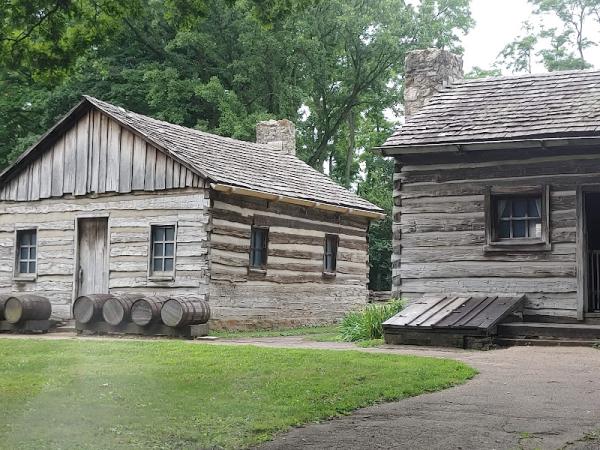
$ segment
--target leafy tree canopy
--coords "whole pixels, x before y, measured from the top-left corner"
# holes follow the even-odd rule
[[[600,0],[528,0],[534,8],[533,21],[524,22],[522,34],[505,46],[498,56],[497,65],[505,68],[514,73],[532,73],[532,62],[537,61],[541,62],[548,71],[591,68],[591,64],[586,60],[586,50],[593,46],[597,45],[590,37],[593,32],[598,32],[600,25]]]

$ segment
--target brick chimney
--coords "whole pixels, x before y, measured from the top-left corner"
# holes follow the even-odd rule
[[[410,51],[405,58],[404,104],[405,116],[407,120],[416,112],[436,93],[442,88],[453,82],[463,79],[463,64],[462,57],[445,50],[434,48]]]
[[[282,151],[283,152],[295,156],[296,152],[296,140],[295,127],[294,123],[286,119],[281,120],[271,120],[259,122],[256,126],[256,142],[260,144],[265,144]]]

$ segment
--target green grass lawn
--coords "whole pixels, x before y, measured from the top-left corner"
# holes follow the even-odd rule
[[[330,325],[328,326],[298,327],[294,328],[287,328],[270,330],[218,331],[210,330],[210,335],[223,338],[251,338],[289,336],[304,336],[310,340],[333,341],[340,340],[339,333],[339,325]]]
[[[184,449],[245,447],[271,438],[273,434],[295,425],[322,420],[377,402],[396,399],[445,388],[463,382],[473,376],[475,371],[464,364],[451,360],[366,353],[354,351],[324,351],[199,344],[180,341],[148,341],[24,340],[0,339],[0,447],[8,449],[59,448],[63,449],[160,448]]]

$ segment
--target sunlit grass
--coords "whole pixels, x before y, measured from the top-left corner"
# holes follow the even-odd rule
[[[142,342],[31,340],[0,339],[0,447],[8,449],[30,449],[53,448],[69,449],[154,448],[192,449],[210,447],[241,448],[269,439],[276,433],[292,426],[333,417],[376,402],[401,398],[448,387],[466,381],[475,371],[457,361],[418,357],[374,354],[352,351],[325,351],[197,344],[180,341]]]

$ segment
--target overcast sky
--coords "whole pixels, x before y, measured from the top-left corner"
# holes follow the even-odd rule
[[[486,69],[491,67],[502,48],[520,34],[522,23],[530,18],[532,9],[527,0],[471,0],[471,7],[472,15],[476,22],[476,26],[463,40],[463,45],[465,49],[464,60],[465,73],[470,71],[474,65]],[[600,68],[600,45],[586,51],[586,57],[596,68]],[[544,66],[536,64],[533,71],[538,72],[544,71]],[[595,41],[600,43],[600,36],[596,36]],[[546,18],[547,22],[551,20]]]

